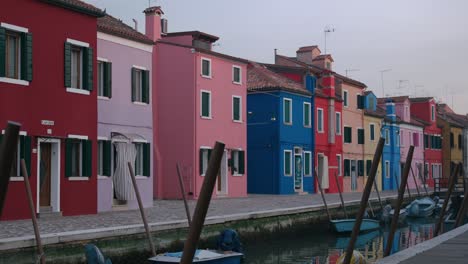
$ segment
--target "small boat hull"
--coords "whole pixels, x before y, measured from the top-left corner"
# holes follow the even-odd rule
[[[200,255],[207,253],[209,256],[205,258],[199,258],[195,257],[192,263],[215,264],[240,264],[243,257],[243,254],[235,252],[225,252],[221,253],[216,251],[208,250],[199,250]],[[162,254],[155,257],[149,259],[150,263],[163,264],[180,263],[182,257],[174,256],[170,256]]]
[[[344,219],[340,220],[331,220],[332,227],[336,232],[341,233],[347,233],[352,232],[354,225],[356,221],[355,219]],[[375,230],[380,228],[380,222],[376,220],[370,219],[363,219],[361,224],[360,231],[361,232],[366,231]]]
[[[408,212],[408,217],[416,217],[421,218],[430,216],[433,214],[435,207],[435,202],[431,199],[427,197],[421,199],[417,199],[412,202],[406,207],[406,211]]]

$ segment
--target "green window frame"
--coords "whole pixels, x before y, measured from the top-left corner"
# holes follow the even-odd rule
[[[309,151],[304,151],[304,175],[307,176],[312,176],[312,153]]]
[[[375,139],[375,124],[371,123],[373,124],[369,124],[370,138],[371,141],[374,141]]]
[[[205,175],[208,165],[212,150],[213,149],[202,147],[199,151],[199,173],[201,176],[205,176]]]
[[[317,131],[320,133],[324,132],[324,110],[321,108],[317,108]]]
[[[150,100],[150,72],[143,67],[131,67],[131,94],[132,102],[147,104],[149,104]]]
[[[211,78],[212,76],[212,70],[211,59],[205,58],[201,58],[201,75],[204,77]]]
[[[98,166],[97,175],[100,176],[105,176],[110,177],[111,175],[111,160],[112,144],[110,140],[98,140],[98,151],[97,155],[98,161]]]
[[[231,153],[231,158],[228,162],[229,166],[230,167],[232,176],[241,176],[245,174],[245,151],[239,150],[232,150]]]
[[[287,176],[292,176],[292,150],[284,150],[284,175]]]
[[[370,171],[372,166],[372,160],[366,160],[366,176],[369,176],[370,175]]]
[[[236,84],[240,84],[242,83],[241,78],[242,78],[241,67],[237,66],[233,66],[233,78],[232,76],[233,80],[233,83]]]
[[[65,141],[65,160],[65,177],[92,177],[92,141],[83,139],[67,138]]]
[[[344,129],[344,143],[352,143],[352,127],[345,126]]]
[[[98,61],[98,97],[102,97],[111,98],[112,96],[112,63],[107,61]]]
[[[341,114],[340,112],[336,112],[335,115],[335,121],[336,131],[336,135],[341,135],[342,131],[341,124]]]
[[[292,99],[288,98],[283,98],[283,123],[287,125],[292,125]]]
[[[25,160],[27,171],[30,178],[31,174],[31,137],[26,135],[20,135],[18,139],[14,162],[12,164],[10,175],[12,177],[23,177],[23,174],[21,168],[21,159]],[[0,134],[0,145],[1,143],[3,138],[3,134]]]
[[[358,169],[358,176],[364,176],[364,160],[359,160],[357,161]]]
[[[93,91],[93,73],[94,75],[93,63],[95,58],[93,48],[86,46],[74,44],[78,41],[67,40],[65,43],[64,52],[64,86],[68,89],[76,89],[89,91]],[[83,43],[83,45],[87,45],[89,44]]]
[[[232,113],[232,117],[233,121],[238,122],[242,122],[242,98],[239,96],[233,96],[232,99],[232,108],[233,106]]]
[[[365,138],[365,136],[364,129],[360,128],[357,129],[358,139],[358,144],[364,144]]]
[[[348,91],[344,90],[343,93],[343,105],[344,107],[348,107],[349,106],[348,95],[349,95]]]
[[[351,171],[350,167],[351,165],[351,161],[348,159],[344,159],[344,176],[349,176],[351,175]]]
[[[0,27],[0,77],[5,77],[7,78],[21,80],[29,82],[33,79],[33,35],[25,28],[26,32],[18,31],[4,27]]]
[[[311,127],[311,104],[307,102],[304,102],[303,107],[303,117],[304,121],[303,123],[304,127]]]
[[[211,91],[201,90],[200,97],[200,116],[203,118],[207,119],[211,119],[212,118],[211,107],[212,109],[211,100]]]

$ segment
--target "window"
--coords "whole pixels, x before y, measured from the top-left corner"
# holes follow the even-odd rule
[[[345,126],[344,129],[344,143],[352,143],[352,128],[350,127]]]
[[[23,175],[20,164],[21,164],[21,159],[24,159],[27,167],[28,175],[31,176],[30,172],[31,162],[31,137],[23,135],[20,135],[18,140],[16,152],[14,162],[13,160],[10,176],[13,177],[22,177]],[[0,134],[0,144],[1,144],[3,136],[4,135]]]
[[[28,33],[28,29],[3,23],[1,23],[0,32],[0,56],[1,60],[0,61],[0,77],[5,77],[9,79],[28,81],[32,81],[32,34]],[[2,81],[11,82],[11,83],[27,85],[27,83],[3,79]]]
[[[404,111],[405,118],[409,119],[410,118],[409,107],[410,106],[405,106],[404,110],[405,112]]]
[[[102,176],[111,176],[111,141],[105,140],[99,140],[98,143],[98,168],[97,175]]]
[[[366,160],[366,176],[369,176],[370,175],[370,171],[372,166],[372,160]]]
[[[209,159],[211,155],[212,150],[208,148],[201,148],[200,150],[199,157],[200,155],[199,160],[200,164],[199,165],[199,172],[201,176],[205,176],[206,171],[208,166]]]
[[[350,160],[348,159],[344,159],[344,176],[348,176],[352,175],[350,173]]]
[[[433,105],[431,105],[431,120],[434,121],[435,121],[435,106]]]
[[[241,84],[241,68],[238,66],[233,66],[233,83],[237,84]]]
[[[338,176],[342,176],[343,171],[342,170],[342,156],[340,155],[336,155],[337,161]]]
[[[415,147],[419,147],[419,133],[413,133],[413,144]]]
[[[242,106],[241,97],[237,96],[233,96],[233,100],[232,105],[233,108],[232,113],[232,117],[233,121],[240,122],[242,122],[242,109],[241,111]]]
[[[368,109],[373,110],[376,108],[375,103],[375,99],[372,95],[368,97]]]
[[[429,136],[426,134],[424,134],[424,147],[425,149],[429,148]]]
[[[346,91],[343,91],[343,105],[346,107],[348,107],[348,91],[344,90]]]
[[[211,114],[211,92],[207,91],[201,91],[201,105],[200,114],[202,118],[206,118],[210,119],[212,117]]]
[[[292,125],[292,100],[288,98],[284,98],[283,101],[283,116],[284,124]]]
[[[304,102],[303,109],[303,116],[304,120],[303,125],[306,127],[311,127],[311,104],[306,102]]]
[[[72,46],[71,53],[71,87],[81,89],[83,81],[82,80],[82,66],[83,60],[81,48],[76,46]]]
[[[331,69],[331,63],[330,62],[326,62],[326,67],[327,69]]]
[[[359,128],[357,129],[358,137],[358,144],[364,144],[365,139],[364,130],[365,129]]]
[[[103,154],[104,150],[103,141],[98,141],[98,170],[97,175],[103,175],[103,167],[104,161]]]
[[[394,132],[397,134],[395,134],[396,146],[400,146],[400,137],[398,133],[398,131]]]
[[[389,161],[385,161],[385,176],[386,178],[390,178],[390,163]]]
[[[370,140],[373,141],[375,140],[375,124],[371,124],[369,125],[370,135]]]
[[[450,147],[453,148],[454,148],[454,135],[451,131],[450,136]]]
[[[335,117],[336,125],[335,123],[336,129],[336,133],[337,135],[341,135],[341,113],[337,112],[335,113]]]
[[[410,146],[414,144],[413,141],[412,132],[408,131],[408,141]]]
[[[323,118],[323,109],[319,108],[317,108],[317,131],[320,132],[324,132],[323,121],[324,121]]]
[[[112,82],[112,65],[110,62],[98,61],[98,96],[103,97],[111,98],[112,90],[112,86],[111,88]]]
[[[358,94],[357,97],[357,109],[364,109],[365,107],[365,102],[364,98],[366,97],[363,96]]]
[[[92,177],[92,142],[89,140],[71,138],[67,138],[65,142],[66,144],[65,148],[66,152],[65,177]]]
[[[143,169],[144,157],[143,144],[141,143],[134,143],[134,144],[136,151],[135,168],[135,175],[143,175]]]
[[[89,92],[93,90],[93,62],[94,60],[93,49],[89,47],[89,44],[78,41],[67,39],[67,42],[65,44],[65,52],[64,56],[65,60],[64,67],[65,68],[64,75],[65,87],[67,87],[67,91],[80,93],[83,94],[89,94]]]
[[[149,71],[145,70],[145,68],[138,67],[132,67],[131,71],[132,91],[132,102],[143,103],[149,104],[149,96],[150,98],[149,89],[150,91],[149,84]]]
[[[202,76],[204,77],[211,78],[211,60],[206,58],[202,58],[201,60],[202,68]]]
[[[304,151],[304,175],[311,176],[312,174],[312,156],[310,151]]]
[[[292,151],[290,150],[285,150],[284,153],[284,175],[289,176],[293,175],[292,174]]]
[[[234,176],[240,176],[245,174],[245,152],[243,151],[237,150],[233,150],[231,153],[231,161],[230,159],[231,174]]]
[[[386,145],[390,145],[390,136],[389,129],[385,129],[385,143]]]

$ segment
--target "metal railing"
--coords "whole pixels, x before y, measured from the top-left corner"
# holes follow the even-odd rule
[[[434,178],[434,193],[440,193],[445,192],[448,188],[449,183],[449,179],[447,178]],[[466,187],[467,179],[464,177],[458,177],[458,178],[454,186],[453,192],[456,193],[464,193]]]

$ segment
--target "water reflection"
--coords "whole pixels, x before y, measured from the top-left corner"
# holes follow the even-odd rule
[[[294,231],[282,232],[270,237],[261,240],[257,239],[250,241],[244,241],[246,253],[246,258],[244,263],[255,264],[265,263],[268,264],[279,263],[294,264],[292,263],[311,264],[326,263],[334,264],[342,253],[345,251],[349,241],[349,237],[339,237],[331,233],[324,227],[307,228],[302,227]],[[414,220],[408,222],[406,226],[401,227],[396,231],[392,248],[392,254],[432,238],[434,229],[434,219],[426,219],[422,221]],[[376,260],[382,258],[388,235],[388,228],[360,235],[356,243],[356,248],[371,262]]]

